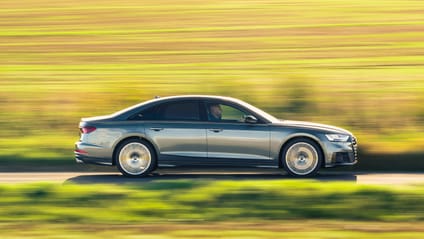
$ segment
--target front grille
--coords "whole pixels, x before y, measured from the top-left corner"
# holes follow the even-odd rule
[[[356,160],[358,159],[358,155],[357,142],[356,138],[352,136],[351,138],[352,142],[352,148],[354,155],[354,159]]]

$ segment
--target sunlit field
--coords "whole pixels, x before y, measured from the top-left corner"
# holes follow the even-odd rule
[[[266,110],[282,119],[315,121],[345,127],[357,135],[362,151],[381,153],[399,153],[422,152],[424,143],[424,1],[385,0],[379,1],[314,0],[292,1],[76,1],[27,0],[23,1],[2,1],[0,12],[0,158],[11,161],[50,160],[72,160],[73,143],[78,137],[78,123],[81,117],[108,114],[158,95],[163,96],[182,94],[210,94],[237,97]]]
[[[253,222],[265,220],[331,219],[336,220],[366,220],[388,222],[418,222],[424,220],[424,186],[394,187],[356,185],[351,183],[319,182],[300,180],[245,180],[241,181],[227,180],[184,180],[160,180],[147,183],[112,185],[74,185],[68,182],[64,185],[48,183],[44,184],[0,185],[1,202],[0,221],[7,222],[45,222],[84,223],[159,223],[172,221],[191,222],[225,221],[236,222]]]
[[[248,239],[255,238],[259,239],[290,238],[315,239],[330,239],[334,238],[347,239],[365,239],[372,238],[391,239],[395,238],[416,239],[421,239],[424,235],[423,227],[424,223],[374,223],[371,226],[369,222],[301,221],[292,221],[271,222],[249,223],[211,223],[207,225],[194,223],[186,224],[176,222],[168,224],[106,225],[67,224],[41,225],[11,224],[7,225],[0,225],[0,229],[2,232],[2,238],[9,239],[16,239],[31,238],[35,239],[54,238],[85,238],[90,239],[105,238],[116,239],[153,238],[158,239],[189,238],[217,238]]]
[[[41,184],[0,185],[0,229],[3,238],[134,238],[138,235],[142,238],[197,238],[201,237],[252,238],[422,238],[424,234],[423,228],[424,212],[424,187],[419,185],[406,187],[394,186],[370,186],[347,183],[278,180],[214,181],[181,180],[173,181],[154,181],[147,184],[104,185],[78,185],[67,183],[63,185],[49,183]]]
[[[64,239],[73,238],[102,239],[102,238],[119,239],[150,238],[159,239],[189,238],[191,239],[204,238],[257,239],[291,238],[314,239],[326,239],[330,238],[345,239],[367,239],[371,238],[380,239],[422,239],[424,235],[423,227],[424,223],[383,223],[357,222],[346,221],[342,222],[316,220],[314,221],[295,221],[247,223],[210,223],[206,224],[198,223],[180,223],[176,222],[163,224],[99,225],[75,224],[43,224],[39,225],[15,224],[0,225],[0,230],[4,239],[22,239],[29,238],[33,239],[56,238]],[[20,227],[26,228],[21,231]]]
[[[237,0],[207,1],[185,0],[128,0],[26,0],[20,1],[2,0],[0,8],[0,171],[26,170],[75,170],[73,154],[74,143],[79,137],[78,123],[82,117],[109,114],[153,97],[183,94],[200,94],[223,95],[242,99],[282,119],[314,121],[344,127],[358,136],[360,159],[359,170],[423,170],[424,164],[424,0],[270,0],[261,1]],[[187,180],[155,180],[116,185],[79,185],[71,183],[0,184],[0,239],[91,238],[129,239],[138,238],[304,238],[308,239],[337,238],[424,239],[424,185],[384,186],[357,185],[353,183],[297,180]]]

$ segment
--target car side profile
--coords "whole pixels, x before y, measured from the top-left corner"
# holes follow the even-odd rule
[[[299,121],[279,120],[267,113],[245,102],[234,98],[218,96],[191,95],[156,98],[109,115],[82,119],[79,125],[80,131],[80,139],[75,145],[76,161],[80,163],[91,163],[103,165],[115,165],[124,176],[145,176],[159,167],[196,166],[269,167],[283,168],[291,175],[305,177],[315,175],[320,168],[355,164],[357,160],[357,145],[355,137],[347,130],[327,125]]]

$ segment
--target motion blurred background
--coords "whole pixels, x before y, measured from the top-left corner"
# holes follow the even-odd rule
[[[362,155],[385,155],[370,159],[390,157],[397,162],[413,155],[415,164],[424,153],[424,0],[410,0],[350,1],[344,0],[284,0],[250,1],[246,0],[202,1],[132,1],[27,0],[23,1],[2,1],[0,5],[0,158],[7,165],[40,162],[47,164],[73,164],[73,144],[78,138],[78,124],[81,117],[108,114],[158,95],[163,96],[182,94],[210,94],[236,97],[255,105],[282,119],[315,121],[345,127],[357,135]],[[408,167],[418,169],[414,164]]]
[[[360,147],[360,161],[354,170],[410,170],[424,172],[424,0],[220,0],[84,0],[1,0],[0,9],[0,171],[56,171],[85,170],[87,166],[76,166],[73,156],[74,141],[78,140],[80,118],[108,114],[154,97],[182,94],[210,94],[236,97],[255,105],[282,119],[314,121],[344,127],[357,135]],[[319,178],[313,181],[279,179],[186,177],[178,180],[152,177],[145,181],[134,180],[134,184],[82,185],[77,182],[8,185],[0,182],[0,232],[1,238],[145,238],[333,238],[424,238],[424,185],[358,185],[355,179],[345,182],[329,182]]]

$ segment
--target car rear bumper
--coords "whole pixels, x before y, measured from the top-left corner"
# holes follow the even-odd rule
[[[112,166],[112,162],[110,160],[103,158],[99,158],[84,156],[80,154],[76,153],[75,154],[75,159],[77,163],[92,164],[103,165],[107,165]]]
[[[109,157],[97,157],[91,156],[91,152],[94,150],[98,150],[98,146],[90,145],[91,144],[86,144],[80,141],[79,141],[75,143],[75,148],[74,152],[75,156],[75,159],[77,163],[95,164],[102,165],[113,165],[112,163],[112,159]]]

